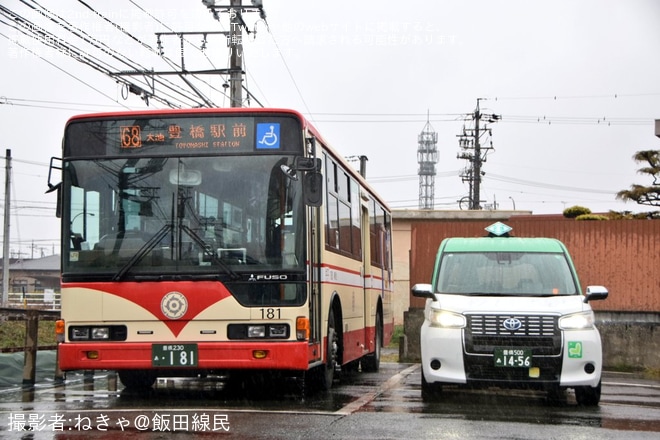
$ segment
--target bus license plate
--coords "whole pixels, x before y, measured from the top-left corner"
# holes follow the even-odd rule
[[[198,360],[198,349],[197,344],[152,344],[152,366],[157,367],[196,367]]]
[[[532,366],[532,349],[506,348],[494,348],[494,365],[497,367],[520,367],[527,368]]]

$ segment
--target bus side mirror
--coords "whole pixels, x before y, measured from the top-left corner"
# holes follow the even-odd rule
[[[323,175],[317,171],[305,173],[303,183],[303,193],[304,203],[309,206],[316,207],[320,207],[322,203],[323,179]]]
[[[48,188],[47,193],[56,192],[57,201],[56,202],[56,217],[61,219],[62,211],[61,192],[62,182],[55,184],[51,183],[52,175],[54,170],[62,171],[62,164],[61,166],[62,159],[57,157],[51,157],[50,162],[47,182]],[[60,162],[59,167],[56,163],[56,160]]]

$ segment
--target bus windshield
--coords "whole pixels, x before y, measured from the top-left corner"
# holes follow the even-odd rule
[[[256,155],[178,156],[83,158],[67,161],[64,166],[63,222],[69,225],[68,237],[69,247],[64,246],[63,277],[66,281],[144,279],[177,279],[182,276],[220,276],[235,279],[237,272],[304,271],[306,260],[304,218],[301,182],[286,175],[281,166],[293,164],[294,156],[285,154]]]

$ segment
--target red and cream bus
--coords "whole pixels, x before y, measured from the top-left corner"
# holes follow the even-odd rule
[[[382,345],[389,343],[393,329],[392,296],[391,216],[386,204],[350,166],[322,138],[302,115],[287,109],[217,109],[169,110],[95,114],[72,117],[65,126],[62,157],[51,160],[50,189],[57,190],[62,227],[61,320],[58,324],[60,370],[115,370],[127,388],[149,388],[158,377],[258,372],[290,374],[327,389],[342,369],[378,370]],[[61,169],[61,184],[51,184],[53,169]]]

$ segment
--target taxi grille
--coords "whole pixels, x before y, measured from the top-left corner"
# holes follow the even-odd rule
[[[466,353],[479,354],[492,354],[495,347],[521,347],[533,349],[533,355],[559,355],[561,351],[561,332],[558,327],[558,316],[546,315],[487,314],[469,314],[467,318],[467,327],[465,331],[465,345]],[[504,326],[506,321],[520,323],[520,327],[514,330]]]

